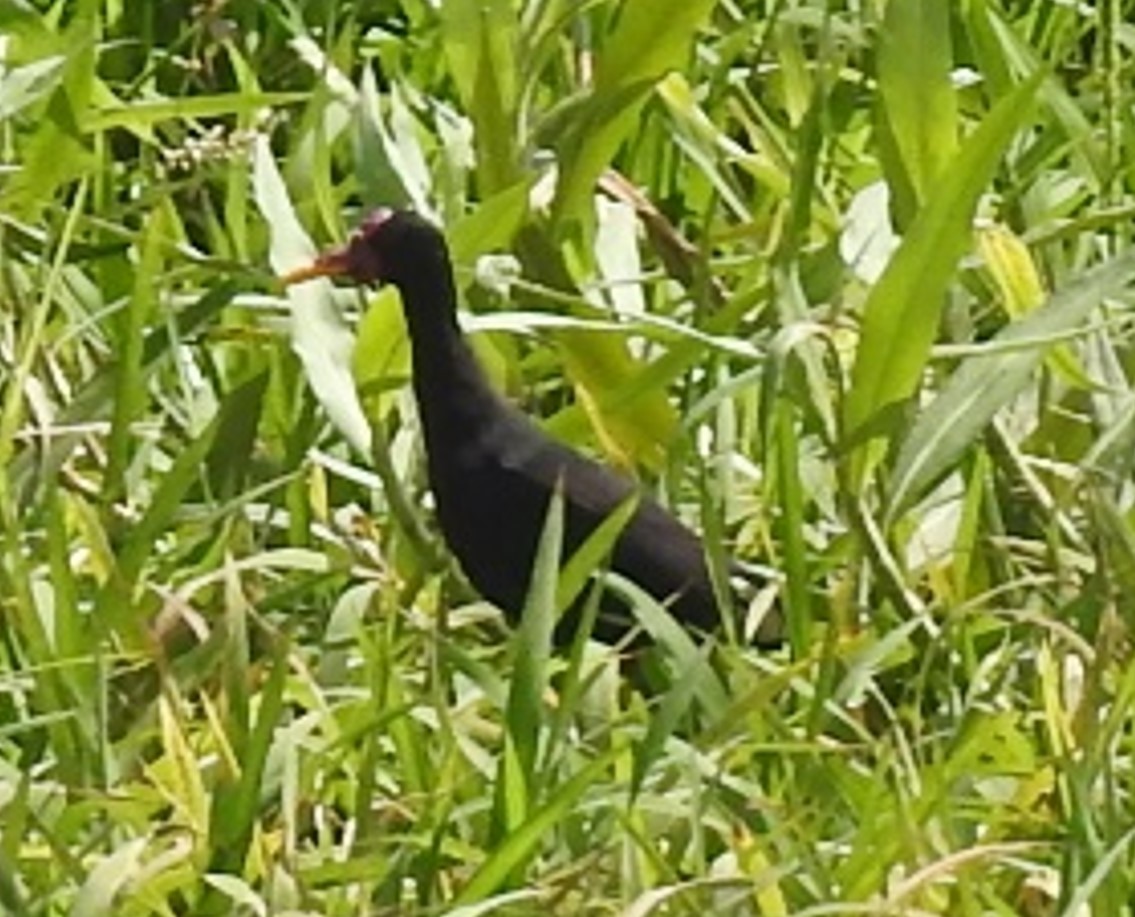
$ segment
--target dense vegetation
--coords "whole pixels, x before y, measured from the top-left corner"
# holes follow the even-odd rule
[[[1130,340],[1134,4],[1048,0],[453,0],[130,2],[0,0],[0,887],[0,909],[19,914],[1061,914],[1129,915],[1135,895],[1131,621],[1135,604],[1135,347]],[[405,333],[395,294],[306,285],[285,296],[274,275],[343,235],[370,206],[411,203],[445,225],[457,262],[466,324],[495,379],[558,437],[631,470],[706,536],[710,551],[777,570],[750,617],[775,604],[790,626],[787,647],[769,655],[727,632],[705,653],[641,602],[641,621],[660,637],[653,691],[622,675],[599,645],[548,652],[557,570],[538,563],[525,623],[514,632],[473,596],[438,547],[409,390]]]

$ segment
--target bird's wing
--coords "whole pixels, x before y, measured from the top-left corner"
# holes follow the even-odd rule
[[[498,461],[506,469],[523,477],[548,494],[557,486],[562,486],[567,505],[598,523],[639,489],[632,480],[580,454],[563,444],[549,437],[522,415],[514,415],[507,418],[501,431],[493,436],[494,441],[503,444]]]
[[[565,542],[572,551],[606,518],[633,495],[638,495],[637,507],[617,540],[610,567],[632,580],[662,602],[678,597],[671,609],[685,624],[708,630],[720,623],[701,540],[688,528],[649,496],[641,493],[634,482],[554,441],[514,438],[510,441],[518,445],[501,459],[521,477],[547,494],[560,481],[564,490],[566,523]]]

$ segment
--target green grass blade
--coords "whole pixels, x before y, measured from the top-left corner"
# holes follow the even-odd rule
[[[127,105],[101,107],[82,121],[84,130],[94,132],[115,129],[126,129],[142,134],[164,121],[188,119],[211,119],[229,115],[248,117],[267,107],[282,107],[308,101],[308,93],[288,92],[243,92],[219,95],[206,95],[183,98],[134,101]]]
[[[550,500],[533,567],[528,594],[520,626],[515,635],[514,672],[506,712],[506,723],[520,773],[513,775],[524,781],[528,795],[535,795],[537,782],[534,770],[544,718],[544,697],[548,684],[548,668],[556,619],[557,594],[564,522],[564,497],[558,487]]]
[[[518,27],[516,5],[512,0],[451,0],[441,6],[442,34],[446,57],[456,85],[466,108],[473,120],[477,159],[477,171],[483,195],[487,197],[513,185],[520,177],[516,145],[517,133],[516,116],[519,93],[517,46]]]
[[[634,759],[629,801],[632,805],[642,789],[642,785],[652,766],[662,758],[667,740],[677,732],[681,722],[695,698],[698,682],[696,678],[684,677],[675,679],[663,697],[661,702],[651,718],[646,735],[634,748]],[[699,666],[708,669],[712,644],[708,643],[699,649]]]
[[[135,285],[125,310],[121,313],[115,340],[116,357],[115,376],[116,380],[111,425],[107,448],[107,467],[102,497],[108,506],[122,499],[127,492],[126,470],[133,453],[133,424],[145,408],[147,395],[144,379],[144,333],[156,308],[153,278],[162,274],[164,247],[169,230],[168,213],[165,208],[159,208],[152,213],[142,236],[138,270],[135,276]]]
[[[957,149],[957,115],[956,92],[951,82],[953,58],[950,42],[950,5],[936,0],[909,0],[888,5],[879,50],[879,87],[888,129],[898,152],[903,174],[900,184],[910,185],[921,203],[932,197],[938,177],[944,174]]]
[[[507,879],[534,857],[552,829],[570,814],[583,795],[596,784],[603,774],[624,751],[616,746],[591,761],[559,786],[542,806],[534,811],[524,823],[519,825],[482,863],[462,890],[455,897],[451,905],[459,907],[482,900],[500,889]]]
[[[1127,253],[1090,271],[1054,294],[1044,306],[1005,328],[987,346],[995,349],[991,354],[970,357],[956,371],[930,405],[921,414],[902,443],[889,481],[886,519],[892,522],[946,472],[983,430],[997,412],[1021,390],[1055,344],[1051,339],[1079,326],[1102,301],[1129,286],[1135,273],[1135,255]]]
[[[211,814],[209,846],[210,852],[209,871],[238,875],[242,872],[259,811],[261,787],[265,776],[265,765],[275,732],[279,726],[283,712],[283,699],[288,669],[289,642],[281,637],[274,648],[268,679],[260,695],[260,704],[246,740],[239,749],[241,772],[236,782],[222,785],[215,789]],[[201,904],[201,914],[228,913],[218,895],[209,890]]]
[[[132,617],[130,594],[142,573],[144,565],[156,551],[160,539],[178,513],[187,493],[200,479],[220,428],[230,422],[231,415],[247,406],[250,397],[241,389],[262,387],[265,383],[264,377],[255,377],[230,395],[213,421],[178,454],[172,466],[161,480],[148,507],[138,522],[129,530],[120,549],[116,575],[104,588],[99,600],[100,617],[104,617],[127,636],[139,634],[142,622]]]
[[[589,226],[595,182],[609,164],[621,143],[633,132],[648,94],[669,70],[680,66],[686,60],[698,28],[703,25],[716,5],[715,0],[627,0],[620,8],[615,28],[607,40],[598,64],[594,92],[577,113],[576,123],[563,137],[560,147],[561,163],[553,211],[557,226],[574,220]]]
[[[172,326],[154,328],[147,334],[143,348],[141,384],[145,383],[157,368],[169,360],[176,340],[195,336],[227,306],[231,303],[237,289],[234,283],[226,281],[204,291],[198,300],[175,315]],[[23,504],[32,501],[37,486],[52,480],[83,438],[79,434],[63,432],[52,438],[41,452],[37,444],[32,444],[19,451],[11,467],[12,482]],[[94,421],[108,419],[114,409],[116,378],[108,373],[94,376],[78,389],[58,417],[58,425],[64,429]]]
[[[962,255],[970,245],[972,217],[979,198],[989,184],[1007,146],[1031,114],[1030,102],[1040,82],[1035,77],[998,102],[977,130],[968,138],[924,209],[919,214],[864,305],[862,330],[844,410],[845,439],[851,448],[849,484],[857,490],[882,455],[882,448],[899,428],[893,412],[915,392],[937,331],[946,288]]]

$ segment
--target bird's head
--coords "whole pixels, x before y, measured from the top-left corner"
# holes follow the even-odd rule
[[[318,277],[345,277],[358,283],[395,283],[420,271],[429,270],[438,254],[444,259],[445,247],[440,231],[422,217],[412,211],[380,208],[367,216],[344,244],[322,253],[310,264],[289,272],[281,278],[287,286]]]

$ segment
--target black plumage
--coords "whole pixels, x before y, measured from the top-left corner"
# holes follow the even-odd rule
[[[429,478],[444,539],[474,586],[515,621],[524,606],[537,544],[554,487],[561,480],[564,497],[564,549],[570,554],[615,509],[637,492],[636,484],[552,439],[492,388],[457,324],[454,280],[448,250],[441,232],[414,212],[381,210],[368,217],[345,245],[319,256],[314,263],[283,278],[292,283],[318,276],[345,276],[359,283],[391,283],[400,291],[412,348],[413,383],[424,435]],[[721,623],[703,548],[696,535],[645,494],[641,495],[613,550],[609,566],[667,604],[672,615],[687,628],[711,632]],[[634,620],[614,602],[605,602],[594,636],[612,642],[624,637]],[[570,621],[556,633],[561,641],[571,637]]]

